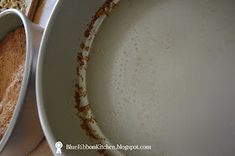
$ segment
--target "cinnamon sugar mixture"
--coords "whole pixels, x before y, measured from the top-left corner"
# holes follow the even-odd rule
[[[7,9],[12,8],[17,9],[23,12],[24,13],[25,13],[26,7],[26,1],[24,0],[0,0],[0,12]]]
[[[22,81],[23,77],[24,64],[25,60],[25,55],[26,39],[24,29],[22,26],[21,28],[19,28],[13,32],[8,33],[5,37],[0,43],[0,138],[2,138],[7,128],[13,114],[14,109],[18,99]]]

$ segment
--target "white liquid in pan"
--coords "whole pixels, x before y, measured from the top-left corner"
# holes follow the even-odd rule
[[[235,156],[235,150],[235,34],[235,0],[229,0],[157,0],[122,0],[120,5],[105,21],[95,39],[88,68],[88,87],[89,99],[95,116],[102,131],[113,144],[144,145],[151,145],[153,150],[145,151],[125,151],[129,155],[182,156]]]

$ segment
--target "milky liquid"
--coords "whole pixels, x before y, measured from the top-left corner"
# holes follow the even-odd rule
[[[110,141],[114,144],[147,145],[151,145],[153,150],[126,151],[127,155],[186,156],[230,156],[235,155],[235,42],[235,1],[231,0],[220,1],[208,0],[201,0],[197,1],[191,0],[150,0],[146,1],[138,0],[122,0],[119,7],[115,9],[111,16],[106,19],[95,39],[91,52],[91,56],[88,65],[88,97],[99,126]]]

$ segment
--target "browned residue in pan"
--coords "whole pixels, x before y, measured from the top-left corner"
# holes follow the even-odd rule
[[[105,140],[105,138],[102,138],[96,131],[92,126],[96,121],[92,115],[91,110],[90,104],[85,104],[82,100],[82,98],[87,98],[87,91],[78,81],[75,85],[75,94],[74,96],[76,104],[75,107],[77,111],[77,115],[81,121],[81,125],[80,123],[81,128],[85,131],[88,136],[93,139],[100,143],[101,142]],[[99,18],[103,16],[108,16],[112,9],[116,7],[118,5],[112,0],[107,0],[98,10],[92,18],[90,22],[87,26],[87,28],[84,33],[85,39],[85,41],[88,40],[94,31],[94,25]],[[84,81],[86,76],[82,74],[81,71],[82,70],[86,71],[87,65],[87,63],[89,59],[89,55],[90,47],[85,44],[83,41],[80,45],[81,52],[78,52],[77,57],[78,67],[76,68],[76,72],[79,80],[85,83]],[[98,150],[99,153],[104,156],[108,156],[106,150]],[[83,53],[86,52],[86,54]]]
[[[82,52],[81,54],[80,52],[77,56],[77,60],[80,66],[84,66],[85,65],[85,61],[86,63],[89,59],[89,57],[87,56],[83,56]]]
[[[80,126],[81,126],[82,129],[85,130],[86,134],[93,139],[98,140],[102,140],[102,139],[92,127],[91,125],[95,123],[97,121],[91,116],[88,115],[91,113],[91,109],[89,104],[85,105],[87,106],[77,107],[77,106],[76,104],[76,108],[78,111],[77,115],[80,119],[82,121]]]
[[[104,5],[100,7],[96,13],[92,18],[91,22],[88,25],[87,29],[84,33],[84,35],[87,39],[90,36],[92,31],[94,27],[94,25],[97,20],[98,19],[102,16],[104,15],[108,16],[111,11],[118,5],[112,1],[114,0],[108,0],[103,4]]]

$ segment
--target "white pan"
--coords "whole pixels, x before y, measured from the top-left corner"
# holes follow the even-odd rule
[[[38,55],[38,51],[41,39],[43,33],[43,29],[37,25],[29,21],[20,11],[13,9],[9,9],[0,13],[0,40],[2,40],[9,32],[13,31],[22,25],[24,27],[26,39],[26,49],[25,53],[26,53],[24,68],[23,79],[20,91],[18,100],[11,118],[8,125],[7,129],[3,136],[0,140],[0,156],[22,156],[26,155],[32,151],[39,143],[43,137],[43,132],[42,132],[37,111],[36,99],[35,86],[35,79],[37,59]],[[5,75],[0,75],[1,77]]]
[[[106,155],[151,156],[231,156],[235,155],[235,31],[235,0],[150,0],[146,1],[140,0],[121,0],[110,14],[110,4],[105,12],[110,15],[106,18],[106,14],[97,17],[97,21],[92,19],[97,10],[104,4],[106,0],[59,0],[49,23],[41,45],[37,70],[37,96],[40,120],[47,139],[54,154],[63,155],[79,155],[92,156],[101,154]],[[92,145],[101,144],[108,146],[124,145],[122,150],[85,150],[77,149],[82,144]],[[134,149],[138,144],[139,147],[152,148],[147,150]],[[55,147],[56,141],[62,141],[63,147],[59,146]],[[90,33],[86,32],[84,38],[84,33],[87,29],[87,24],[91,30]],[[88,25],[92,21],[92,25]]]

